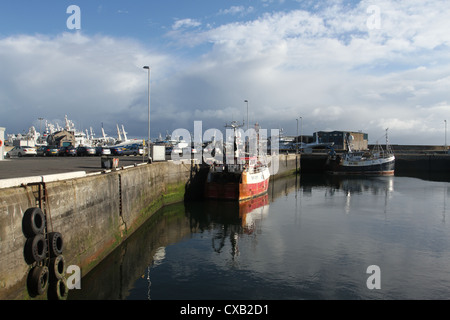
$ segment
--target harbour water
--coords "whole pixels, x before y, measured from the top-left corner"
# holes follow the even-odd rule
[[[438,300],[450,298],[450,180],[436,181],[422,178],[401,176],[360,178],[356,177],[338,177],[323,175],[304,175],[272,181],[268,195],[241,206],[235,203],[210,201],[172,205],[163,209],[150,220],[81,281],[81,290],[71,290],[69,299],[107,300],[111,299],[130,300],[352,300],[385,300],[414,299]]]

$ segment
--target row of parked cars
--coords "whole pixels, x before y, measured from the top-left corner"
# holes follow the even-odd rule
[[[69,146],[59,148],[56,146],[42,146],[36,149],[28,146],[16,146],[6,154],[6,158],[29,156],[77,156],[90,156],[113,155],[143,155],[144,152],[142,146],[137,145],[124,146],[126,147],[116,146],[111,147],[101,146],[97,147],[81,146],[77,147]]]

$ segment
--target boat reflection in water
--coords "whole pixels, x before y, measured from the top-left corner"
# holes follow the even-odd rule
[[[307,175],[301,177],[300,182],[301,186],[300,189],[304,192],[312,192],[312,188],[323,189],[327,190],[327,195],[332,195],[339,192],[356,193],[367,193],[376,195],[377,194],[394,191],[394,184],[395,176],[376,176],[330,175]]]
[[[302,193],[307,195],[314,193],[317,198],[319,192],[323,192],[324,197],[328,199],[335,198],[339,198],[342,203],[336,204],[333,209],[334,211],[343,209],[345,213],[355,212],[359,212],[365,207],[371,203],[375,205],[375,200],[380,200],[380,195],[384,201],[384,207],[386,207],[389,199],[394,191],[394,176],[371,176],[335,175],[314,176],[307,177],[302,177],[301,182],[301,187]],[[363,197],[367,197],[367,202],[362,207],[359,203]],[[317,203],[318,207],[324,204]],[[320,201],[324,201],[319,196]],[[342,199],[342,194],[345,197]]]
[[[239,253],[238,245],[239,235],[251,235],[260,231],[262,220],[269,214],[269,194],[247,200],[238,202],[234,201],[225,201],[207,200],[200,202],[186,203],[186,213],[190,220],[191,233],[200,233],[206,230],[211,230],[215,233],[212,239],[212,249],[218,253],[222,252],[228,237],[232,248],[231,250],[233,257]]]
[[[335,192],[339,190],[344,191],[350,194],[353,193],[364,193],[377,194],[385,192],[389,192],[394,191],[394,176],[372,177],[365,177],[363,178],[355,176],[330,176],[326,178],[327,184],[330,192]]]
[[[352,196],[357,194],[359,195],[363,194],[378,195],[384,195],[384,212],[386,212],[387,203],[389,196],[394,190],[394,176],[386,176],[384,177],[370,177],[364,178],[348,177],[344,178],[344,177],[331,179],[328,191],[330,195],[340,191],[345,193],[346,199],[344,208],[346,213],[360,210],[356,207],[352,207]]]
[[[245,233],[249,234],[254,232],[258,224],[263,218],[269,214],[269,197],[266,193],[266,195],[256,198],[245,201],[239,202],[239,214]]]

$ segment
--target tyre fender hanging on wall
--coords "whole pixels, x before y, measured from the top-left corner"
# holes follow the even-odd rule
[[[50,258],[56,257],[62,254],[63,252],[63,241],[62,234],[58,232],[51,232],[48,234],[49,248]]]
[[[42,295],[47,290],[49,282],[49,269],[45,266],[34,266],[30,271],[27,278],[27,286],[29,294],[33,297],[35,296]]]
[[[40,262],[46,258],[47,254],[47,243],[45,238],[43,234],[38,234],[33,237],[26,240],[24,248],[24,257],[27,264],[32,264],[35,262]]]
[[[24,234],[26,238],[31,238],[38,234],[43,234],[45,227],[45,216],[40,208],[30,208],[25,211],[22,221],[22,229]]]
[[[59,255],[59,256],[50,259],[49,267],[50,277],[51,281],[56,280],[62,279],[64,277],[65,273],[65,260],[63,255]]]
[[[66,300],[68,296],[69,291],[66,280],[64,277],[55,281],[51,281],[48,288],[47,294],[48,300]]]

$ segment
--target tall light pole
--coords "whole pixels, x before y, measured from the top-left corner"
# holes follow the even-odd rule
[[[249,109],[248,104],[249,104],[248,100],[243,101],[247,104],[247,132],[249,128]]]
[[[447,151],[447,120],[444,120],[445,124],[445,151]]]
[[[299,143],[298,138],[299,140],[299,120],[298,118],[296,119],[297,123],[297,131],[296,138],[297,142],[296,147],[296,154],[298,154],[298,149]]]
[[[150,146],[151,139],[150,136],[150,86],[151,72],[151,68],[148,66],[144,66],[143,68],[147,70],[148,70],[148,140],[147,144],[148,154],[148,159],[149,163],[151,163]]]
[[[303,121],[302,117],[300,117],[301,123],[301,142],[303,145]],[[302,152],[302,148],[300,152],[301,154]]]

